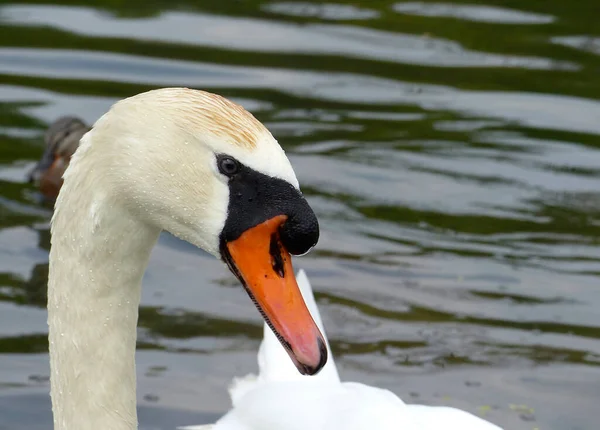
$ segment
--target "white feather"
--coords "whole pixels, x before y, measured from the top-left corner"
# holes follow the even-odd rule
[[[417,405],[408,405],[390,391],[357,383],[340,381],[310,284],[305,272],[301,270],[298,274],[297,279],[305,301],[312,315],[325,337],[329,352],[329,360],[321,372],[314,376],[301,376],[288,358],[286,353],[265,323],[264,338],[258,353],[259,374],[236,379],[229,390],[234,408],[215,424],[212,430],[409,430],[502,430],[495,425],[464,411],[449,407],[437,407]],[[191,430],[207,430],[205,426],[187,426],[180,429]]]

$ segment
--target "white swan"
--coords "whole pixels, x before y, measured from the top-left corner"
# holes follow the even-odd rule
[[[276,332],[300,372],[310,374],[318,372],[327,360],[327,353],[323,339],[303,301],[295,280],[290,254],[304,254],[317,242],[319,233],[317,219],[300,192],[295,174],[281,147],[263,125],[243,108],[219,96],[182,87],[147,92],[118,102],[85,134],[64,175],[64,182],[55,205],[49,266],[48,307],[51,377],[51,393],[55,430],[132,430],[137,428],[135,359],[136,329],[142,277],[151,251],[161,230],[166,230],[224,260],[240,280],[268,323]]]
[[[265,324],[264,337],[258,353],[259,376],[251,375],[235,380],[230,389],[233,409],[213,425],[179,427],[184,430],[369,430],[502,430],[495,425],[459,409],[448,407],[437,407],[406,404],[390,391],[352,382],[341,383],[332,355],[319,374],[309,377],[300,375],[286,358],[285,351]],[[328,350],[329,346],[318,309],[306,274],[301,270],[297,276],[297,281],[309,310],[324,336]]]

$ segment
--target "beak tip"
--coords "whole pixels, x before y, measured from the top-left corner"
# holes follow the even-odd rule
[[[302,375],[306,375],[311,376],[318,374],[323,368],[326,364],[328,359],[328,352],[325,343],[321,337],[318,337],[317,339],[319,354],[319,360],[316,365],[309,364],[300,362],[297,358],[293,360],[295,365],[297,369]]]
[[[326,365],[328,358],[328,351],[326,345],[324,341],[320,336],[318,339],[319,350],[320,352],[320,360],[316,367],[315,374],[319,372]]]

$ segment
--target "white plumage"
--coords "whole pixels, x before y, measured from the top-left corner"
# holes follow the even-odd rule
[[[455,408],[417,405],[407,405],[391,391],[353,382],[341,382],[328,343],[329,359],[322,371],[314,376],[303,376],[298,373],[272,331],[264,324],[264,338],[258,352],[259,374],[236,378],[230,388],[233,408],[214,425],[190,426],[180,428],[187,430],[381,430],[500,430],[501,428],[469,413]],[[304,299],[314,319],[327,341],[325,332],[309,281],[304,271],[299,271],[297,278]]]

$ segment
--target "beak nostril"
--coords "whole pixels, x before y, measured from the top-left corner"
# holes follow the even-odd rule
[[[285,277],[284,261],[284,257],[282,257],[282,251],[278,235],[277,233],[273,233],[271,236],[269,253],[271,257],[271,262],[273,269],[281,279]]]

